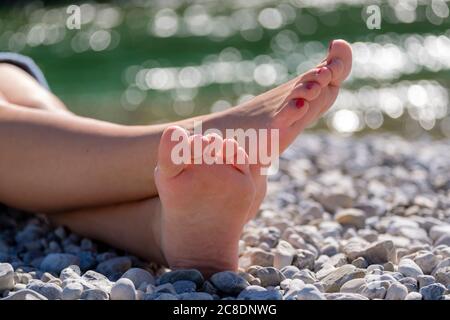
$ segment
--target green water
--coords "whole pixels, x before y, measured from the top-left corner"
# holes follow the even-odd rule
[[[244,94],[256,95],[276,85],[261,85],[254,81],[227,83],[214,82],[187,88],[188,98],[180,98],[176,89],[162,90],[135,87],[135,70],[157,67],[164,68],[192,66],[203,67],[212,54],[213,59],[227,48],[239,53],[239,60],[252,61],[265,54],[286,67],[288,78],[319,62],[329,41],[335,38],[342,38],[352,43],[362,43],[370,50],[370,44],[393,45],[393,58],[399,52],[405,55],[408,42],[404,38],[416,39],[427,50],[427,36],[442,37],[436,42],[447,46],[450,38],[450,20],[443,6],[432,7],[432,1],[416,6],[392,7],[383,1],[381,6],[382,18],[381,30],[368,30],[364,15],[366,4],[350,5],[337,1],[330,7],[295,6],[302,1],[255,1],[253,6],[249,1],[173,1],[179,4],[170,11],[168,25],[176,20],[178,24],[177,32],[167,37],[162,37],[149,30],[165,7],[157,2],[147,1],[125,2],[119,1],[92,5],[85,12],[94,13],[94,18],[77,30],[69,30],[64,26],[67,18],[66,4],[51,4],[31,3],[23,7],[0,7],[0,51],[15,51],[31,56],[43,70],[53,91],[77,114],[127,124],[156,123],[209,112],[216,101],[222,100],[234,106]],[[395,88],[397,84],[406,84],[409,99],[403,100],[401,90],[391,93],[398,96],[397,108],[402,109],[401,115],[395,110],[385,111],[382,99],[371,107],[376,117],[382,117],[381,124],[376,122],[371,130],[364,119],[368,117],[364,107],[346,105],[347,101],[341,101],[318,126],[336,130],[333,113],[342,109],[354,110],[360,127],[341,129],[352,132],[383,129],[402,131],[407,127],[416,132],[430,131],[439,135],[449,135],[450,125],[447,112],[450,77],[449,54],[442,53],[432,57],[438,62],[428,65],[429,59],[420,55],[416,70],[408,70],[404,65],[394,75],[376,74],[352,78],[343,87],[362,101],[367,99],[358,89]],[[227,20],[222,30],[233,30],[218,37],[190,30],[185,18],[189,10],[207,14],[210,23],[215,23],[221,19]],[[110,44],[104,49],[97,51],[88,46],[82,50],[75,50],[74,43],[81,33],[89,39],[93,32],[105,29],[110,37]],[[258,39],[247,39],[235,24],[243,21],[230,19],[240,10],[247,10],[259,17],[249,30],[255,30]],[[290,48],[279,49],[274,44],[274,39],[284,30],[292,30],[297,39],[291,39]],[[270,19],[263,20],[261,13],[266,8],[276,8],[284,19],[280,27],[271,25],[278,16],[267,13]],[[297,50],[306,63],[295,69],[287,62]],[[128,87],[139,98],[129,106],[125,93]],[[428,105],[428,101],[433,97],[430,86],[441,92],[440,100]],[[32,28],[43,24],[46,31],[31,32]],[[52,25],[59,31],[57,37],[49,33]],[[363,63],[357,63],[354,74],[359,74]],[[416,107],[410,99],[425,99]],[[195,16],[192,21],[202,21],[202,14]],[[103,10],[113,8],[112,18]],[[102,25],[101,20],[112,20],[110,25]],[[383,59],[391,57],[379,55],[370,59]],[[420,109],[419,115],[415,115],[414,109]],[[426,53],[433,55],[433,47]],[[178,100],[178,111],[174,104]]]

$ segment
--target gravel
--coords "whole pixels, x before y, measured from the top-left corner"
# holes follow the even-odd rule
[[[219,272],[206,280],[198,270],[172,270],[150,263],[101,243],[81,237],[62,227],[52,228],[42,216],[28,214],[0,205],[0,299],[13,300],[105,300],[109,299],[146,300],[281,300],[313,299],[342,300],[390,299],[395,300],[437,300],[450,298],[450,157],[450,144],[446,141],[432,141],[427,138],[410,141],[391,135],[382,135],[347,138],[323,134],[309,135],[305,134],[287,150],[280,160],[280,171],[269,178],[268,192],[259,215],[245,226],[239,245],[239,272]]]

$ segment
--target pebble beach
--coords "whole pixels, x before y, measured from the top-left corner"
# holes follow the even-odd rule
[[[73,233],[63,227],[51,227],[43,217],[24,213],[4,206],[0,206],[0,300],[262,300],[450,300],[450,157],[450,144],[448,140],[435,140],[424,138],[409,141],[392,134],[381,134],[350,137],[319,133],[302,135],[281,157],[279,173],[269,178],[268,193],[257,218],[246,225],[239,244],[239,272],[223,271],[206,280],[198,270],[170,270]]]

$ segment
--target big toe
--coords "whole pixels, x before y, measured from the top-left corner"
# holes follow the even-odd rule
[[[173,177],[179,174],[186,166],[190,159],[190,152],[189,138],[186,130],[178,126],[170,126],[164,130],[160,141],[158,153],[158,160],[157,171],[167,177]]]
[[[329,47],[329,51],[326,59],[328,66],[332,73],[332,78],[330,83],[333,85],[338,86],[347,78],[351,71],[352,65],[352,50],[350,44],[344,40],[339,39],[331,41]]]

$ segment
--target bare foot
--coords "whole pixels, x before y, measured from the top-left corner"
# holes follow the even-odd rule
[[[249,168],[247,156],[244,150],[238,146],[236,141],[228,139],[222,140],[217,136],[194,136],[188,137],[186,131],[175,125],[166,129],[162,136],[159,149],[158,164],[155,173],[155,179],[161,202],[160,232],[161,248],[167,262],[171,268],[186,268],[195,267],[207,275],[223,270],[236,270],[238,262],[238,243],[243,227],[247,220],[249,211],[255,198],[255,185]],[[224,164],[174,164],[171,154],[174,147],[179,142],[170,140],[173,134],[180,135],[182,141],[191,147],[197,138],[206,147],[215,139],[219,139],[223,149],[229,143],[234,151],[231,155],[233,159],[245,159],[245,163],[226,164],[226,152],[221,152],[213,155],[216,159],[222,157]]]
[[[350,73],[352,62],[352,53],[350,45],[345,40],[335,40],[330,43],[328,55],[317,67],[303,74],[280,86],[262,94],[243,104],[219,113],[208,115],[194,119],[202,121],[203,130],[215,128],[221,131],[224,136],[226,129],[241,128],[245,130],[249,128],[258,129],[279,129],[280,141],[279,140],[280,153],[285,150],[300,133],[304,129],[318,118],[331,107],[337,97],[340,85]],[[192,118],[178,123],[193,133]],[[249,156],[251,151],[245,146]]]

